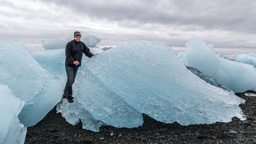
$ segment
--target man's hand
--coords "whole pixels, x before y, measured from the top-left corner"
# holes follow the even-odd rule
[[[76,65],[76,66],[80,64],[79,61],[75,61],[72,63]]]

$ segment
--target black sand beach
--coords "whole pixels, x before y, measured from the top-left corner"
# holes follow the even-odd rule
[[[59,144],[87,144],[102,143],[113,144],[118,143],[122,144],[127,143],[166,143],[208,143],[226,143],[230,144],[251,143],[256,143],[256,97],[248,97],[244,95],[244,93],[236,94],[236,95],[246,100],[245,104],[240,105],[248,120],[242,121],[237,118],[233,118],[231,122],[227,123],[204,124],[198,125],[182,126],[177,123],[169,124],[158,122],[146,115],[144,115],[144,123],[141,127],[129,129],[125,128],[116,128],[109,126],[100,127],[101,131],[97,133],[82,129],[81,123],[75,126],[73,126],[66,122],[64,118],[62,118],[61,114],[56,114],[55,108],[40,122],[36,126],[28,128],[28,132],[26,138],[26,144],[52,144],[50,143]]]

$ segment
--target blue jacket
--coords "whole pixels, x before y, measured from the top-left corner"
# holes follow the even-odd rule
[[[90,50],[84,43],[80,41],[81,42],[78,42],[74,40],[73,40],[69,42],[68,42],[66,46],[66,56],[65,65],[67,66],[76,67],[80,67],[81,65],[82,58],[83,52],[87,57],[92,58],[90,57],[94,56],[90,51]],[[79,61],[80,64],[76,66],[76,65],[72,63],[75,61]]]

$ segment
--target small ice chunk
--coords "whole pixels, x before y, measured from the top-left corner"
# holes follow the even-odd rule
[[[245,93],[245,96],[251,96],[255,97],[256,95],[256,93]]]

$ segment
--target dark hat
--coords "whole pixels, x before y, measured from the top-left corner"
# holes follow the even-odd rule
[[[81,37],[81,33],[79,31],[75,31],[74,33],[74,37],[79,36]]]

